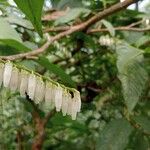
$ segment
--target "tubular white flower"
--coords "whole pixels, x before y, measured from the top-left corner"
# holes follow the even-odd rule
[[[18,81],[19,77],[19,71],[15,66],[12,71],[10,82],[9,86],[11,91],[15,92],[16,91],[18,86],[18,83],[19,79]]]
[[[55,98],[54,98],[56,110],[57,111],[59,112],[61,110],[62,102],[62,97],[63,91],[62,87],[58,86],[56,86],[55,91]]]
[[[72,100],[71,114],[72,120],[75,120],[77,115],[78,105],[77,100],[73,99]]]
[[[48,104],[48,106],[52,104],[52,99],[54,99],[54,97],[52,97],[52,90],[53,88],[51,83],[50,82],[46,82],[45,93],[45,102],[47,106]]]
[[[37,104],[44,100],[45,92],[45,85],[43,81],[39,76],[36,80],[38,80],[36,82],[36,86],[34,100],[36,104]]]
[[[62,110],[63,116],[66,116],[68,108],[69,97],[69,93],[66,92],[66,90],[63,94],[62,105]]]
[[[74,94],[74,98],[72,98],[76,101],[77,105],[77,112],[80,112],[81,108],[81,101],[80,92],[79,91],[75,91]]]
[[[27,93],[28,85],[28,76],[29,76],[27,71],[23,70],[21,70],[20,81],[20,88],[19,86],[20,95],[23,97],[25,97],[26,94],[24,93]]]
[[[67,114],[70,115],[72,114],[72,110],[73,102],[71,96],[71,94],[68,98],[68,105]]]
[[[1,87],[3,80],[4,67],[4,64],[2,63],[0,63],[0,87]]]
[[[29,75],[28,82],[28,88],[27,93],[30,99],[33,100],[34,98],[36,86],[36,77],[33,73]]]
[[[74,92],[74,98],[73,96],[72,101],[71,114],[72,120],[75,120],[77,115],[77,112],[80,112],[81,106],[81,102],[80,93],[77,91]]]
[[[5,63],[5,64],[3,76],[3,83],[4,87],[8,87],[10,82],[12,72],[13,66],[11,62],[9,62]]]

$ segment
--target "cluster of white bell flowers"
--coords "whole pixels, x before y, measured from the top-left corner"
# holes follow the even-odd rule
[[[99,39],[99,41],[100,45],[105,46],[112,47],[110,46],[114,45],[114,43],[115,43],[113,38],[112,38],[108,35],[104,35],[106,36],[101,36]]]
[[[2,61],[0,64],[0,86],[4,86],[4,87],[9,89],[13,92],[19,92],[21,97],[26,97],[26,93],[32,101],[36,104],[39,104],[44,102],[46,106],[54,105],[56,109],[57,113],[58,112],[62,111],[64,117],[66,114],[71,116],[73,120],[75,120],[78,112],[80,112],[81,107],[81,103],[80,92],[75,89],[72,89],[70,93],[69,89],[71,89],[60,84],[56,82],[55,83],[50,80],[44,80],[41,76],[36,74],[32,72],[32,73],[24,69],[20,69],[14,65],[10,61],[3,63]]]

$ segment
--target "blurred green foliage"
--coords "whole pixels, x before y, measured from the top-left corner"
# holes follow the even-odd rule
[[[136,26],[140,28],[146,28],[150,27],[150,23],[145,23],[149,12],[150,4],[146,4],[146,12],[140,12],[140,10],[126,10],[116,13],[93,25],[96,28],[107,27],[109,32],[99,32],[92,34],[87,34],[84,32],[77,32],[58,41],[55,41],[42,56],[40,60],[17,60],[16,63],[23,65],[30,69],[59,82],[71,87],[76,87],[81,92],[82,104],[82,111],[79,113],[76,121],[72,121],[70,117],[63,117],[61,113],[56,113],[49,121],[46,127],[46,136],[44,142],[43,149],[60,150],[67,150],[65,149],[75,150],[146,150],[150,149],[150,90],[150,81],[148,77],[150,73],[150,32],[120,31],[115,31],[113,27],[126,26],[132,23],[143,19],[143,22]],[[119,1],[117,0],[45,0],[44,6],[42,0],[38,1],[32,0],[21,2],[23,1],[14,0],[17,4],[4,0],[0,0],[0,55],[10,55],[32,50],[42,45],[46,41],[45,37],[42,38],[42,28],[54,27],[57,25],[73,25],[79,22],[87,20],[91,16]],[[11,93],[6,89],[1,88],[0,93],[0,149],[5,150],[18,148],[18,135],[24,149],[30,149],[33,141],[36,134],[35,127],[32,116],[32,108],[26,99],[21,99],[17,93]],[[46,11],[51,7],[62,11],[69,7],[70,9],[67,15],[54,21],[41,21],[41,14],[43,15],[52,11]],[[99,38],[106,35],[115,41],[121,41],[121,45],[115,42],[112,46],[102,46],[99,42]],[[40,115],[44,117],[45,113],[42,106],[37,106],[41,110]],[[7,19],[13,14],[15,19]],[[51,36],[58,34],[49,32]],[[73,13],[76,9],[77,14]]]

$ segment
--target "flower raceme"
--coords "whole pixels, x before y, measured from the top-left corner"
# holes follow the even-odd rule
[[[66,115],[71,115],[72,119],[75,120],[76,118],[77,112],[80,112],[81,106],[81,101],[80,94],[77,90],[63,86],[56,82],[52,81],[48,79],[43,80],[42,78],[43,77],[38,74],[31,72],[28,71],[24,69],[20,69],[12,63],[10,61],[6,62],[1,62],[0,65],[0,86],[2,85],[6,88],[10,89],[13,92],[19,92],[21,97],[26,97],[26,93],[32,101],[36,104],[39,104],[44,102],[46,106],[49,106],[54,105],[56,109],[57,112],[62,111],[64,117]]]
[[[106,36],[102,36],[99,38],[99,42],[101,46],[105,46],[112,47],[110,46],[114,45],[115,42],[113,38],[112,38],[108,35],[104,35]]]

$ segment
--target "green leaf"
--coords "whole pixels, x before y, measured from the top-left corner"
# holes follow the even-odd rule
[[[30,51],[31,49],[24,45],[21,38],[14,28],[4,19],[2,18],[0,18],[0,41],[1,43],[9,46],[14,48],[20,52],[20,51],[27,52],[25,51]]]
[[[16,32],[14,28],[10,26],[10,25],[5,19],[1,18],[0,19],[0,40],[3,39],[10,39],[20,42],[22,42],[21,38],[17,32]]]
[[[150,145],[150,144],[147,137],[145,136],[144,135],[141,131],[137,130],[136,129],[136,133],[135,131],[134,133],[131,137],[129,145],[127,149],[138,150],[148,150]]]
[[[66,74],[64,70],[57,65],[50,62],[47,58],[43,57],[40,57],[38,61],[37,62],[46,68],[51,72],[52,72],[60,77],[63,83],[66,84],[71,87],[76,87],[75,83],[74,82],[68,74]]]
[[[73,8],[76,7],[81,7],[82,5],[82,1],[80,0],[62,0],[58,3],[57,4],[57,9],[63,9],[67,7]],[[54,0],[52,1],[57,1],[55,0]]]
[[[127,121],[123,119],[118,119],[120,120],[115,120],[110,122],[104,129],[100,134],[100,136],[97,142],[96,150],[125,150],[123,149],[127,146],[128,142],[129,135],[130,135],[132,131],[132,127],[130,125]]]
[[[150,41],[150,36],[143,36],[137,40],[135,44],[138,48],[139,47],[146,43]]]
[[[41,19],[42,11],[44,0],[14,0],[17,5],[26,16],[32,23],[35,28],[39,34],[41,37],[42,35],[42,26]]]
[[[134,108],[139,100],[143,90],[145,87],[146,82],[148,78],[147,72],[145,71],[143,61],[143,51],[142,51],[131,46],[126,43],[120,43],[122,44],[118,44],[116,50],[118,56],[117,65],[118,70],[119,74],[118,76],[122,84],[124,99],[129,112],[131,112]]]
[[[34,29],[30,21],[29,21],[25,19],[21,19],[23,18],[13,15],[9,15],[9,16],[5,18],[10,24],[15,24],[20,26],[31,30]]]
[[[142,116],[136,116],[133,118],[138,125],[140,125],[141,128],[146,132],[150,134],[150,119],[146,117],[141,115]]]
[[[106,20],[101,20],[101,21],[108,30],[110,32],[111,36],[115,36],[115,30],[111,23]]]
[[[139,135],[141,136],[136,137],[136,143],[134,143],[134,149],[137,150],[149,150],[150,146],[149,142],[146,136],[145,138],[143,135]]]
[[[17,41],[10,39],[2,39],[4,40],[0,40],[0,41],[6,45],[7,45],[14,48],[20,52],[25,52],[30,51],[32,50],[23,44]]]
[[[71,120],[71,118],[67,116],[65,117],[62,116],[61,113],[59,113],[55,114],[55,115],[51,120],[51,124],[56,127],[56,126],[60,126],[63,127],[63,126],[74,129],[75,130],[78,132],[87,132],[88,131],[87,126],[84,125],[86,124],[82,124],[77,121],[75,121]]]
[[[122,31],[124,38],[127,42],[131,44],[135,43],[143,36],[143,32],[139,32],[129,31]]]
[[[87,17],[85,16],[89,15],[90,11],[91,12],[89,9],[81,8],[72,8],[74,9],[70,9],[65,16],[60,17],[55,21],[55,25],[63,24],[68,23],[81,16]]]

